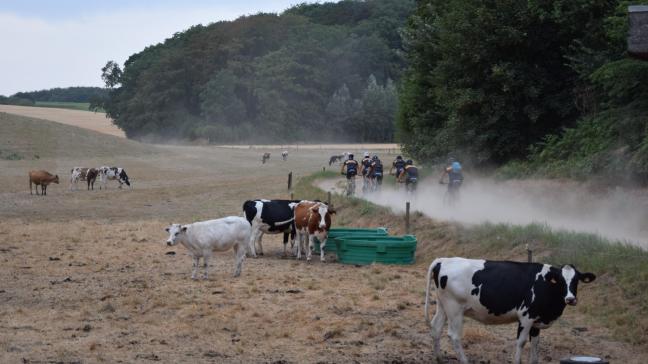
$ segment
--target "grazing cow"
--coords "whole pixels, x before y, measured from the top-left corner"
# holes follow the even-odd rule
[[[314,238],[317,237],[320,242],[320,247],[321,261],[325,262],[324,251],[328,234],[331,224],[331,214],[337,213],[325,203],[316,201],[302,201],[294,207],[295,225],[295,229],[298,242],[297,260],[301,258],[301,250],[304,249],[302,245],[305,239],[308,239],[308,248],[306,253],[307,261],[311,261],[311,254],[314,244]]]
[[[560,317],[566,305],[576,305],[576,298],[578,282],[590,283],[597,277],[591,273],[581,273],[571,265],[556,267],[547,264],[455,258],[436,258],[429,267],[427,278],[425,309],[425,320],[430,322],[434,346],[434,352],[440,362],[440,336],[446,319],[449,325],[448,334],[461,363],[468,363],[461,344],[464,315],[486,324],[518,323],[516,349],[514,363],[520,364],[522,348],[529,337],[531,342],[530,363],[538,363],[538,353],[539,331],[548,327]],[[433,319],[429,321],[428,308],[430,286],[433,279],[437,294],[436,312]]]
[[[267,152],[262,155],[262,164],[265,164],[270,158],[271,154]]]
[[[334,155],[330,157],[329,162],[329,166],[333,165],[332,164],[340,161],[343,160],[344,156],[342,155]]]
[[[35,184],[34,188],[36,191],[37,196],[38,194],[38,186],[41,185],[41,195],[45,196],[46,194],[47,187],[50,183],[54,183],[59,184],[59,179],[58,175],[53,175],[46,171],[42,170],[35,170],[29,172],[29,176],[30,194],[32,194],[32,184]]]
[[[89,191],[91,188],[91,186],[93,191],[94,189],[94,184],[99,174],[99,173],[98,169],[93,168],[89,168],[86,174],[86,179]]]
[[[226,251],[233,248],[235,255],[235,265],[234,278],[240,275],[243,261],[245,257],[246,247],[249,241],[251,230],[249,223],[243,217],[230,216],[223,218],[198,222],[186,225],[176,224],[172,224],[164,230],[170,233],[166,243],[169,247],[180,243],[188,249],[193,259],[193,264],[192,279],[197,279],[197,276],[200,258],[203,257],[205,270],[203,278],[207,279],[208,275],[209,261],[214,251]]]
[[[281,153],[283,161],[286,161],[288,157],[288,151],[285,150]]]
[[[89,168],[83,167],[75,167],[71,169],[70,181],[69,190],[72,190],[74,185],[74,189],[77,189],[77,185],[79,181],[86,181],[87,175]]]
[[[103,166],[99,168],[99,175],[101,184],[105,190],[107,187],[107,180],[116,180],[119,184],[119,188],[122,188],[122,185],[125,184],[132,188],[128,176],[123,168]]]
[[[295,235],[293,223],[294,219],[294,213],[293,208],[300,200],[270,200],[258,199],[245,201],[243,205],[243,211],[246,218],[252,227],[251,239],[249,243],[250,254],[254,257],[257,257],[256,248],[257,241],[259,246],[259,255],[263,255],[262,240],[263,234],[276,234],[283,233],[284,255],[285,257],[289,234],[291,238],[291,246],[293,246]]]

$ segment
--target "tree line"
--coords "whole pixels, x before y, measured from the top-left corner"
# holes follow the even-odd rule
[[[421,0],[408,21],[403,40],[409,66],[402,80],[398,121],[398,134],[406,151],[425,161],[444,161],[450,154],[460,157],[477,166],[506,166],[499,171],[507,177],[538,175],[583,178],[599,176],[617,183],[638,180],[648,183],[648,130],[646,122],[648,114],[648,63],[628,58],[626,54],[627,14],[628,1],[608,0],[583,1],[563,0],[549,1],[489,0]]]
[[[363,141],[386,142],[394,139],[398,99],[397,86],[405,63],[399,31],[414,8],[414,0],[371,0],[318,4],[301,4],[288,9],[281,14],[258,14],[191,28],[129,57],[123,67],[110,60],[102,70],[102,76],[111,93],[100,105],[128,137],[139,139],[204,139],[213,143],[234,142]]]
[[[85,87],[77,86],[79,87],[56,88],[34,91],[16,93],[8,97],[0,95],[0,104],[8,104],[30,106],[35,105],[36,102],[74,102],[85,103],[98,102],[108,96],[108,90],[100,87]]]

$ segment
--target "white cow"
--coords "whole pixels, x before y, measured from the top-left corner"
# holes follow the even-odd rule
[[[281,153],[283,161],[286,161],[288,157],[288,153],[289,154],[287,150],[283,150],[285,151],[281,151],[283,152]]]
[[[107,184],[108,180],[116,180],[119,184],[119,188],[121,189],[123,184],[125,184],[131,188],[132,188],[128,176],[123,168],[115,167],[102,166],[98,168],[100,181],[100,190],[102,186],[105,189],[107,189]]]
[[[197,279],[198,267],[201,256],[204,260],[205,272],[203,278],[207,279],[209,265],[209,261],[214,251],[226,251],[233,248],[236,257],[234,277],[240,276],[243,261],[245,257],[247,245],[250,239],[251,231],[251,227],[246,218],[231,216],[218,219],[197,222],[185,225],[177,224],[173,224],[165,230],[170,233],[166,245],[173,246],[179,243],[186,247],[193,258],[193,264],[192,279]]]

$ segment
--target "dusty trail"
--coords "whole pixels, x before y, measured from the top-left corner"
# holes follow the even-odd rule
[[[602,192],[589,191],[581,186],[545,180],[527,181],[513,181],[497,183],[487,179],[466,179],[466,183],[461,187],[461,194],[459,203],[451,208],[444,206],[443,197],[447,186],[437,184],[435,177],[421,181],[416,194],[411,200],[412,208],[436,219],[449,220],[472,224],[487,222],[519,224],[543,223],[553,228],[600,234],[604,237],[640,246],[648,250],[648,192],[618,189]],[[404,211],[406,196],[402,190],[385,185],[380,193],[376,193],[366,196],[370,200],[381,205],[390,207],[397,211]],[[334,180],[319,181],[319,186],[325,190],[342,191],[341,184]],[[362,182],[358,178],[357,185],[359,193]]]

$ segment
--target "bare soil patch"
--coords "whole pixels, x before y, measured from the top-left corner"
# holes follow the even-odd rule
[[[281,258],[280,237],[264,238],[266,256],[245,261],[241,278],[232,278],[234,261],[232,252],[219,254],[207,282],[190,280],[191,263],[183,247],[166,248],[164,227],[170,222],[185,222],[238,214],[245,199],[288,197],[286,181],[289,170],[298,178],[328,166],[328,151],[311,150],[292,153],[286,163],[275,157],[262,166],[259,151],[202,147],[132,146],[131,153],[119,153],[125,146],[115,144],[113,158],[108,153],[96,156],[91,147],[72,145],[59,155],[52,151],[47,158],[0,162],[0,362],[265,362],[367,362],[432,362],[429,329],[423,318],[424,281],[428,261],[420,261],[414,266],[379,266],[359,267]],[[612,362],[647,363],[646,350],[612,340],[608,332],[595,322],[587,321],[577,308],[569,311],[555,327],[543,333],[541,341],[542,362],[554,362],[570,353],[607,354]],[[468,321],[464,344],[471,358],[493,363],[506,363],[512,358],[515,326],[487,327]],[[68,191],[67,177],[72,166],[97,166],[101,164],[124,166],[133,180],[133,189],[84,190]],[[61,175],[62,184],[50,186],[46,197],[28,195],[27,170],[44,167]],[[383,220],[363,219],[342,222],[358,226],[389,225],[396,234],[403,229],[391,216]],[[425,252],[430,242],[420,241],[420,251]],[[591,300],[585,288],[580,293],[585,300]],[[443,340],[444,350],[451,352],[447,340]]]

